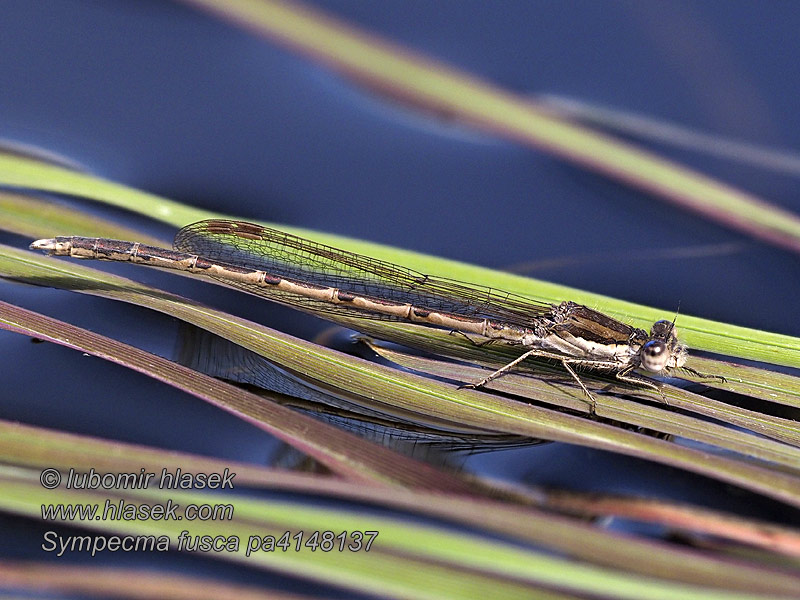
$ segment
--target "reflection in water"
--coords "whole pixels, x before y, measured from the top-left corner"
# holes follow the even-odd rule
[[[539,444],[541,440],[507,434],[501,434],[436,421],[418,413],[398,412],[395,408],[326,384],[320,381],[309,381],[274,365],[259,355],[218,336],[188,324],[182,324],[175,359],[178,363],[212,376],[242,385],[253,393],[270,392],[269,401],[275,401],[409,456],[439,466],[458,468],[467,456],[482,452]],[[306,470],[319,468],[303,453],[285,445],[275,458],[275,466]]]

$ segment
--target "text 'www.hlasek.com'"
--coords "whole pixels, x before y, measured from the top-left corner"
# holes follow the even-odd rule
[[[280,527],[281,516],[255,513],[250,499],[231,495],[236,475],[227,468],[218,473],[185,472],[180,468],[152,471],[142,468],[137,472],[109,473],[48,468],[41,471],[40,482],[44,488],[60,494],[55,503],[41,504],[41,516],[44,521],[93,530],[92,534],[68,535],[49,529],[43,535],[42,550],[60,557],[70,553],[96,554],[111,552],[164,552],[170,549],[189,552],[220,553],[240,553],[247,557],[268,552],[350,552],[369,551],[379,531],[369,530],[323,530],[316,524],[304,529],[296,527],[296,517],[291,521],[292,527]],[[239,502],[246,515],[237,519],[235,503]],[[214,502],[215,497],[229,501]],[[280,504],[280,510],[286,509],[287,504]]]

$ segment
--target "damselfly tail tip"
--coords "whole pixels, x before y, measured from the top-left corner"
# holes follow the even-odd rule
[[[47,253],[53,253],[56,249],[57,244],[57,240],[53,238],[49,239],[43,239],[37,240],[33,242],[29,245],[29,249],[34,250],[39,250],[43,251]]]

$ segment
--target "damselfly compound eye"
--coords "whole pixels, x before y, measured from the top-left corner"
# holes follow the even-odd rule
[[[669,358],[669,354],[667,345],[664,341],[658,340],[650,340],[644,344],[641,353],[641,366],[645,369],[652,372],[660,372],[665,368]]]

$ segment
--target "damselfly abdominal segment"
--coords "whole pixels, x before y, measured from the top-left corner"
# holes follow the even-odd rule
[[[228,220],[206,220],[183,227],[175,237],[174,250],[102,238],[64,237],[34,241],[30,247],[52,254],[81,258],[129,262],[207,275],[256,295],[322,316],[337,315],[375,319],[407,321],[460,332],[478,344],[493,343],[521,347],[521,356],[469,387],[480,387],[502,375],[530,356],[558,361],[582,388],[594,408],[595,400],[572,367],[612,372],[618,380],[658,390],[656,383],[633,372],[638,368],[653,374],[665,374],[677,368],[696,373],[685,366],[687,350],[677,339],[672,321],[657,321],[648,333],[572,301],[553,305],[486,287],[425,275],[401,266],[338,249],[255,224]]]

